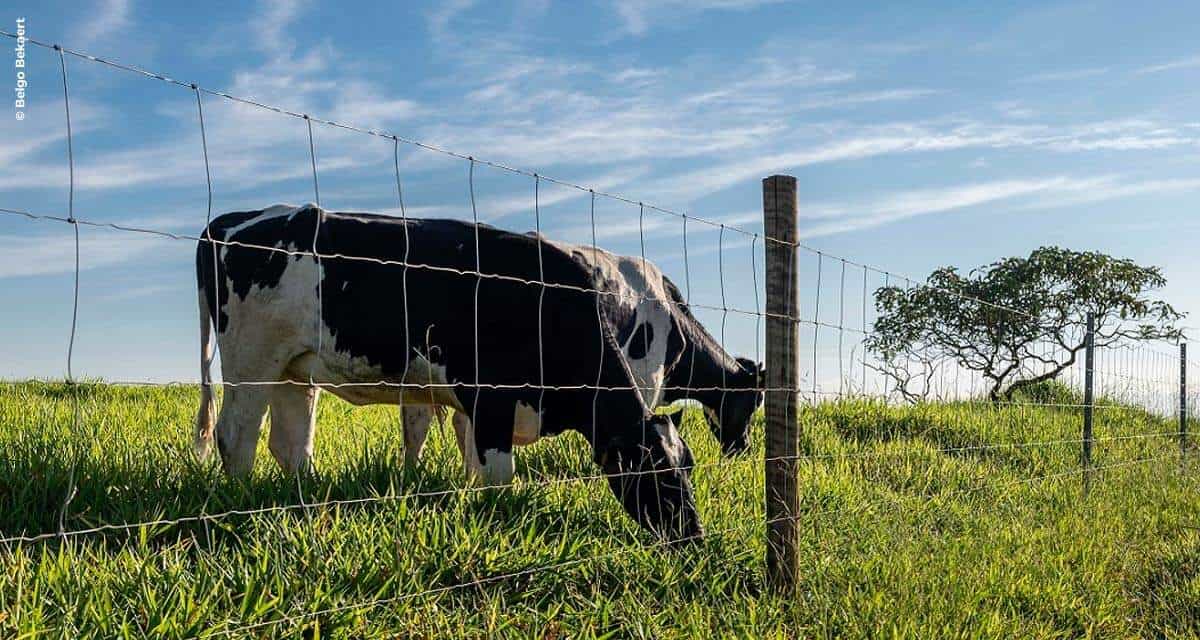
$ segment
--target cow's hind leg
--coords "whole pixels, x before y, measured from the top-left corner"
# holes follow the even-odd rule
[[[253,468],[256,448],[271,391],[267,386],[244,386],[230,385],[226,391],[216,426],[218,445],[226,471],[232,476],[244,476],[249,474]]]
[[[271,388],[269,448],[276,461],[285,472],[291,474],[308,469],[312,458],[317,404],[320,391],[319,387],[294,384],[283,384]]]
[[[481,466],[475,443],[475,437],[471,422],[465,413],[456,411],[452,418],[452,423],[459,450],[462,455],[465,473],[468,481],[472,483],[477,482],[481,475]]]

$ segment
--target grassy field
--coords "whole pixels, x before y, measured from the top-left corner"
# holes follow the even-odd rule
[[[395,408],[355,408],[327,396],[321,403],[314,478],[282,477],[263,445],[255,475],[247,482],[230,481],[190,456],[190,427],[199,397],[195,388],[139,389],[23,383],[0,385],[0,527],[5,535],[65,529],[333,499],[393,496],[360,504],[275,511],[0,548],[0,638],[84,637],[587,637],[1200,637],[1200,502],[1195,469],[1181,470],[1174,437],[1142,437],[1175,429],[1173,424],[1131,409],[1108,405],[1097,410],[1096,474],[1090,496],[1082,496],[1078,461],[1080,418],[1076,408],[963,404],[893,407],[862,401],[824,405],[804,412],[802,553],[803,581],[797,594],[784,600],[763,590],[762,428],[749,455],[725,461],[696,415],[686,414],[683,431],[700,464],[693,476],[708,536],[680,550],[659,546],[631,523],[601,480],[571,481],[596,473],[582,439],[569,434],[519,451],[517,488],[442,494],[461,484],[461,466],[450,428],[434,429],[421,468],[404,468]],[[75,459],[78,490],[65,514],[59,513]],[[74,429],[76,399],[83,419]]]

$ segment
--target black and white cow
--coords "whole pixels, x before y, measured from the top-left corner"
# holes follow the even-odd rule
[[[710,428],[726,455],[737,454],[747,447],[752,416],[763,400],[761,366],[748,359],[731,357],[692,314],[680,291],[653,262],[637,257],[617,255],[597,248],[543,239],[543,244],[553,245],[572,257],[591,273],[593,287],[601,294],[598,299],[600,313],[609,325],[643,395],[643,400],[650,408],[685,400],[697,401],[704,409]],[[418,458],[429,426],[434,416],[427,406],[404,406],[403,414],[406,442],[406,457],[412,462]],[[538,438],[525,422],[515,427],[515,444],[528,444]],[[587,342],[582,340],[578,348],[588,348]],[[455,428],[461,442],[460,427]]]
[[[701,531],[690,482],[691,454],[669,417],[653,414],[636,390],[634,377],[608,324],[598,319],[589,271],[572,256],[535,238],[453,220],[407,220],[372,215],[324,212],[316,207],[277,205],[264,210],[229,213],[214,219],[206,230],[218,244],[203,241],[197,247],[197,274],[201,314],[202,398],[196,424],[196,447],[202,455],[210,451],[214,432],[226,472],[242,476],[252,469],[256,444],[268,406],[271,417],[269,449],[285,471],[307,466],[312,453],[316,403],[322,387],[354,404],[422,404],[452,408],[462,435],[468,474],[487,484],[507,483],[513,475],[514,426],[531,424],[538,435],[553,435],[572,428],[585,436],[623,507],[643,526],[671,539],[694,537]],[[214,327],[222,359],[221,372],[228,385],[217,418],[211,385]],[[244,245],[263,245],[296,252],[311,252],[315,244],[322,260]],[[478,259],[484,278],[474,276]]]
[[[763,401],[761,366],[749,359],[731,356],[693,315],[678,287],[652,262],[639,257],[617,255],[594,247],[553,242],[592,271],[595,287],[606,293],[602,307],[635,376],[644,388],[643,399],[652,408],[684,400],[694,400],[704,408],[711,429],[726,454],[736,454],[747,447],[752,416]]]

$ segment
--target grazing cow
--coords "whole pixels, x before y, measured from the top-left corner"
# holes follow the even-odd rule
[[[761,366],[746,358],[736,358],[728,354],[691,313],[678,288],[651,262],[638,257],[622,256],[588,246],[553,241],[542,238],[543,245],[553,245],[585,267],[592,277],[591,287],[600,293],[598,300],[602,316],[609,325],[641,391],[646,405],[652,408],[684,400],[694,400],[703,407],[711,430],[728,456],[747,448],[752,416],[763,400]],[[425,406],[412,406],[403,409],[407,459],[414,461],[419,455],[433,415]],[[514,429],[514,444],[527,444],[530,440],[519,423]],[[585,350],[590,346],[584,336],[577,347]]]
[[[737,358],[727,353],[694,316],[676,285],[653,263],[640,257],[620,256],[589,246],[554,242],[592,272],[596,288],[604,293],[602,307],[635,376],[643,388],[643,400],[652,408],[684,400],[695,400],[704,408],[711,430],[726,454],[737,454],[747,447],[752,416],[763,401],[761,366],[748,358]]]
[[[689,477],[693,457],[668,417],[653,414],[635,390],[634,377],[608,324],[599,321],[589,273],[579,262],[556,247],[531,237],[453,220],[403,220],[384,216],[325,212],[314,206],[276,205],[265,210],[227,213],[211,221],[196,252],[201,317],[202,397],[196,425],[197,452],[209,451],[214,433],[226,472],[240,476],[252,470],[257,439],[268,407],[271,417],[269,448],[283,469],[294,472],[308,464],[312,451],[316,404],[322,387],[352,403],[421,405],[454,408],[468,475],[488,485],[508,482],[513,474],[513,441],[575,429],[585,437],[623,507],[643,526],[669,539],[692,538],[701,532]],[[212,328],[222,357],[222,376],[228,385],[216,424],[210,371],[213,355]],[[576,348],[589,336],[595,336],[597,349]]]

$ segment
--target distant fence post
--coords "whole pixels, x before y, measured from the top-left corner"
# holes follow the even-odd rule
[[[764,227],[767,238],[765,242],[766,334],[765,452],[767,544],[767,578],[776,589],[787,592],[797,584],[799,566],[797,533],[799,506],[798,473],[799,428],[797,410],[798,370],[798,298],[796,253],[797,219],[797,196],[796,179],[790,176],[774,175],[763,180]]]
[[[1179,441],[1181,461],[1186,463],[1187,438],[1187,342],[1180,342],[1180,376],[1179,399]]]
[[[1086,319],[1085,352],[1085,370],[1083,420],[1082,451],[1081,461],[1083,468],[1085,494],[1090,491],[1092,468],[1093,429],[1094,387],[1094,346],[1095,318],[1093,313],[1089,312]]]

